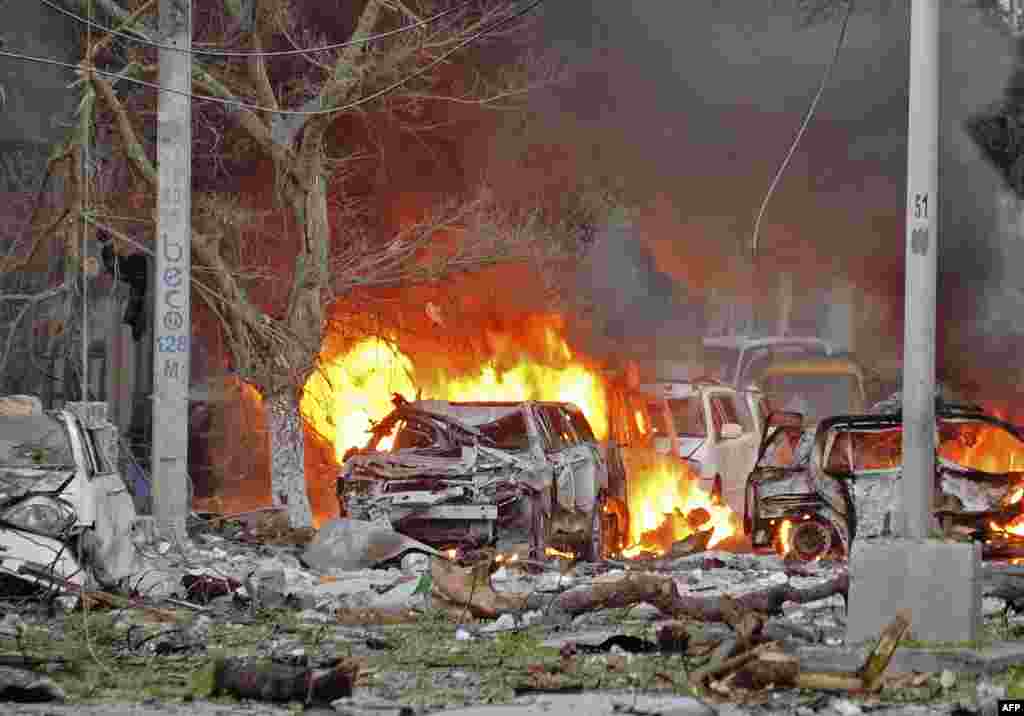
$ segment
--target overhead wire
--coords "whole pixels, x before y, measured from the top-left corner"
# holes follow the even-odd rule
[[[760,227],[768,204],[774,192],[797,149],[802,138],[810,123],[830,77],[836,65],[847,34],[847,30],[854,6],[854,0],[847,0],[845,14],[831,59],[825,69],[816,92],[805,113],[787,153],[778,168],[760,205],[753,231],[751,246],[751,252],[756,257],[758,245]]]
[[[362,44],[366,44],[389,38],[400,34],[425,27],[443,18],[476,4],[477,0],[469,0],[425,18],[401,27],[364,37],[312,48],[272,51],[208,50],[178,47],[172,44],[150,40],[100,24],[60,6],[51,0],[38,0],[43,4],[68,17],[87,26],[136,43],[165,50],[194,55],[221,57],[273,57],[290,56],[341,49]]]
[[[317,110],[287,110],[205,95],[165,87],[157,83],[130,77],[123,72],[112,72],[47,58],[28,55],[22,53],[0,50],[0,57],[4,57],[65,68],[80,72],[86,71],[164,92],[187,97],[191,99],[260,112],[285,116],[300,116],[311,117],[338,113],[354,109],[377,99],[424,75],[447,60],[461,50],[485,36],[524,16],[544,2],[544,0],[533,0],[528,5],[509,15],[488,25],[470,36],[422,67],[377,91],[345,105]]]

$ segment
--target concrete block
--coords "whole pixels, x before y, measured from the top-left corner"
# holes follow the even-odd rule
[[[850,587],[846,642],[852,645],[875,637],[903,609],[911,613],[911,633],[914,639],[926,641],[975,641],[981,625],[981,545],[923,540],[880,538],[855,541],[849,563]]]

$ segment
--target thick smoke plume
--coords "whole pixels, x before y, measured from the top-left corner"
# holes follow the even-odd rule
[[[744,256],[758,205],[831,56],[841,18],[836,15],[807,27],[789,3],[710,2],[636,4],[599,0],[593,4],[552,4],[544,17],[544,43],[559,49],[572,74],[570,82],[534,97],[534,109],[548,130],[561,139],[572,159],[549,174],[553,186],[564,184],[565,164],[582,175],[607,177],[622,188],[625,201],[641,211],[631,230],[610,229],[597,253],[580,269],[594,312],[607,315],[598,322],[598,338],[625,346],[657,346],[666,332],[701,331],[702,302],[714,291],[729,290],[750,301],[761,315],[770,315],[779,271],[794,273],[795,314],[805,316],[809,331],[840,276],[854,282],[854,295],[877,309],[855,309],[874,323],[860,328],[858,351],[898,369],[902,338],[909,8],[904,2],[858,10],[852,19],[840,59],[814,120],[769,206],[762,229],[762,253],[752,267]],[[967,3],[943,3],[940,204],[940,376],[948,380],[967,375],[976,383],[987,371],[986,353],[1017,326],[1005,321],[1008,284],[1021,285],[1007,270],[1006,230],[999,212],[1001,184],[963,128],[965,120],[1000,98],[1014,63],[1010,40]]]

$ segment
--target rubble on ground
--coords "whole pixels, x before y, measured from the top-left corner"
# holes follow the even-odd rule
[[[680,713],[704,713],[709,703],[722,714],[792,713],[829,715],[896,707],[900,688],[939,702],[934,713],[952,713],[952,703],[987,703],[1000,686],[987,677],[970,680],[952,673],[883,673],[874,689],[855,692],[860,674],[840,670],[828,689],[788,688],[764,675],[799,683],[798,674],[816,673],[800,650],[840,645],[845,627],[843,597],[837,592],[813,598],[845,577],[845,564],[829,562],[794,563],[770,554],[709,551],[677,557],[584,563],[559,558],[539,561],[486,553],[473,562],[456,563],[407,538],[363,539],[363,554],[348,553],[350,569],[307,561],[317,551],[281,532],[277,543],[242,540],[236,521],[194,521],[187,545],[152,539],[136,543],[149,569],[119,594],[92,590],[6,599],[0,626],[0,667],[25,676],[23,692],[76,703],[99,688],[122,698],[211,698],[222,692],[243,698],[309,702],[330,700],[336,713],[423,713],[490,703],[538,703],[576,691],[594,695],[613,714],[619,695],[641,691],[645,699],[691,699]],[[1003,613],[1004,600],[986,598],[985,613],[1014,633],[1024,633],[1024,618]],[[810,595],[804,602],[781,601],[777,609],[757,610],[766,594]],[[383,535],[380,527],[337,524],[331,531]],[[300,686],[316,682],[331,686],[302,696]],[[365,554],[375,543],[388,546],[374,556]],[[349,691],[335,676],[345,673]],[[652,702],[648,713],[664,713]],[[280,519],[265,512],[263,522]]]

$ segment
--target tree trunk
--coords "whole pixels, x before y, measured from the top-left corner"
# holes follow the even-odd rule
[[[312,526],[312,514],[307,494],[304,471],[304,439],[298,402],[293,392],[285,391],[268,400],[268,422],[271,452],[271,481],[273,502],[274,506],[286,506],[290,525],[294,528],[307,528]]]

